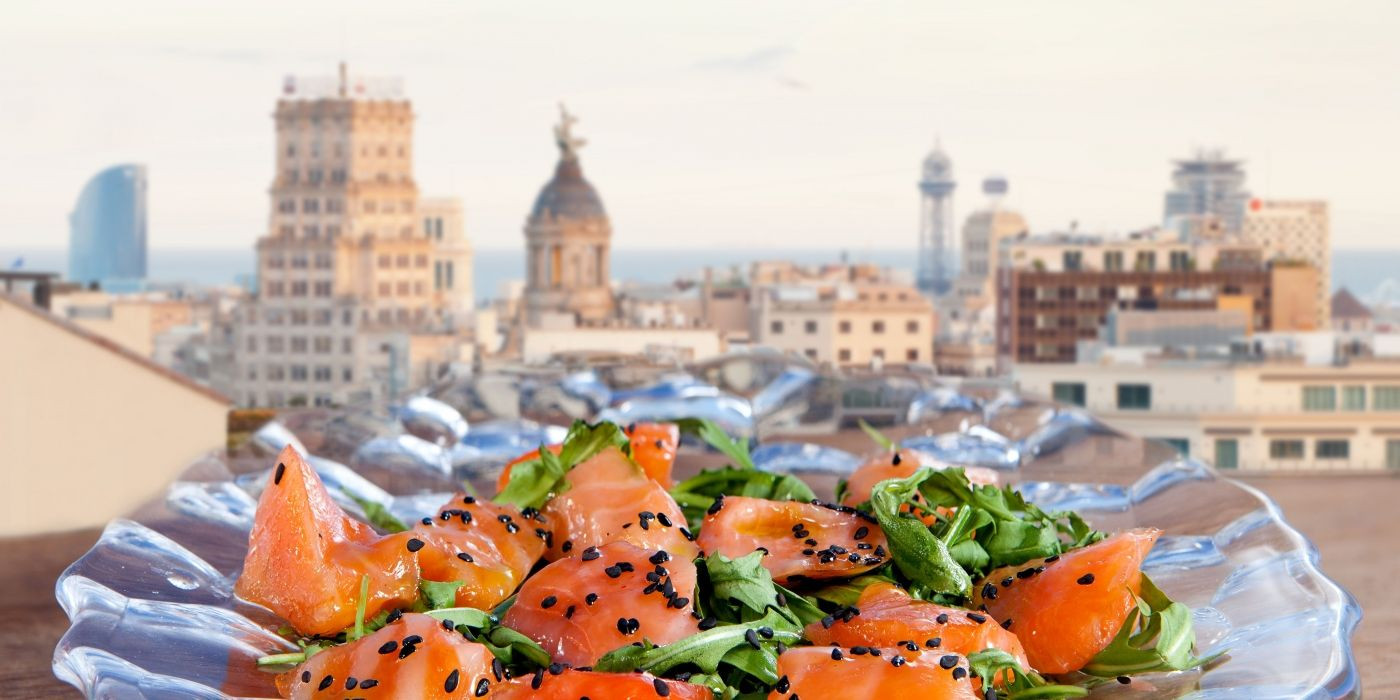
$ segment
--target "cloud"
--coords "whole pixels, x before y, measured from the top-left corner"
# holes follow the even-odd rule
[[[787,58],[796,53],[796,49],[791,46],[780,45],[760,48],[744,54],[721,56],[703,61],[694,65],[695,69],[706,71],[741,73],[754,73],[765,72],[780,68]]]

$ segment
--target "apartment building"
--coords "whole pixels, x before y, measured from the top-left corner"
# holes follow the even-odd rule
[[[437,355],[411,352],[415,336],[437,346],[432,336],[455,336],[470,302],[470,251],[460,227],[460,203],[432,200],[425,216],[413,172],[413,110],[397,79],[352,76],[343,64],[334,78],[288,78],[275,112],[276,148],[268,232],[257,241],[258,293],[235,314],[236,401],[245,405],[327,405],[348,403],[407,388],[399,378],[432,374],[432,368],[410,367],[410,358]]]
[[[1308,264],[1318,271],[1317,278],[1311,288],[1316,307],[1315,328],[1325,328],[1329,324],[1331,285],[1330,215],[1327,202],[1318,200],[1271,200],[1251,199],[1244,213],[1240,239],[1262,249],[1266,260],[1278,260]]]
[[[1022,240],[1008,247],[1007,259],[997,273],[997,353],[1003,367],[1016,363],[1073,363],[1078,342],[1097,340],[1111,309],[1138,311],[1174,310],[1178,311],[1239,310],[1245,313],[1251,331],[1286,330],[1310,331],[1318,328],[1313,290],[1318,272],[1310,266],[1283,262],[1266,263],[1256,246],[1207,242],[1184,242],[1154,233],[1114,240],[1077,236],[1053,236]]]
[[[934,315],[932,303],[911,285],[886,282],[844,282],[830,285],[775,286],[756,291],[755,334],[757,344],[806,357],[812,361],[840,366],[868,365],[872,363],[933,363]]]
[[[1158,353],[1132,359],[1104,358],[1094,363],[1018,364],[1013,375],[1021,390],[1085,408],[1119,429],[1169,443],[1185,454],[1196,456],[1223,469],[1258,470],[1400,470],[1400,357],[1368,357],[1311,362],[1300,356],[1224,358],[1173,358]],[[1338,342],[1330,334],[1319,333],[1324,347]]]

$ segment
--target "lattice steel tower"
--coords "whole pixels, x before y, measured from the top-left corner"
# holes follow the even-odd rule
[[[949,257],[953,227],[953,216],[951,196],[956,186],[952,171],[951,161],[940,145],[936,144],[934,148],[923,161],[922,179],[918,184],[921,195],[919,245],[918,286],[924,293],[935,296],[945,294],[951,287],[952,266]]]

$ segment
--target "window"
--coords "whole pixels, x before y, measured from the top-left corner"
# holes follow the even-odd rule
[[[1100,293],[1098,286],[1081,286],[1077,288],[1077,298],[1081,301],[1095,301],[1099,299]]]
[[[885,330],[885,322],[878,320],[872,322],[872,332],[878,334],[883,334]]]
[[[1140,251],[1136,254],[1135,265],[1135,270],[1141,272],[1150,272],[1155,271],[1155,252],[1147,251]]]
[[[396,285],[396,294],[399,296],[408,296],[410,292],[410,285],[408,281],[399,281]]]
[[[307,338],[294,336],[290,340],[290,348],[292,353],[305,353],[307,350]]]
[[[391,256],[382,254],[377,257],[377,267],[382,268],[387,268],[391,266]]]
[[[1219,469],[1238,469],[1238,442],[1235,438],[1222,439],[1215,439],[1215,466]]]
[[[1172,271],[1187,271],[1192,269],[1194,265],[1187,251],[1171,251],[1169,254],[1169,266]]]
[[[877,359],[884,360],[884,350],[881,348],[877,348],[872,351],[872,358]]]
[[[1182,438],[1162,438],[1161,441],[1176,450],[1180,456],[1185,457],[1190,455],[1190,443],[1188,439]]]
[[[327,382],[331,381],[332,375],[331,367],[326,366],[315,366],[313,377],[315,381],[322,382]]]
[[[392,291],[392,285],[388,282],[380,282],[378,285],[378,295],[381,297],[387,297],[391,295]]]
[[[332,310],[328,309],[318,309],[313,312],[313,317],[312,321],[314,325],[321,326],[328,326],[332,324],[334,315]]]
[[[306,381],[308,376],[307,367],[304,365],[290,365],[290,377],[292,381]]]
[[[1332,386],[1303,386],[1302,391],[1302,405],[1304,411],[1335,411],[1337,407],[1336,398],[1336,388]]]
[[[302,297],[307,296],[308,283],[304,281],[295,281],[290,284],[291,296]]]
[[[401,254],[395,257],[395,266],[398,268],[405,268],[409,267],[409,261],[410,259],[408,255]]]
[[[318,297],[331,297],[332,283],[329,281],[318,281],[314,283],[314,294]]]
[[[428,256],[421,254],[415,256],[414,261],[415,267],[420,268],[426,268],[428,263]]]
[[[280,353],[284,351],[285,347],[284,338],[280,336],[268,336],[266,344],[268,352],[273,353]]]
[[[1348,411],[1364,411],[1366,407],[1366,390],[1365,386],[1344,386],[1342,390],[1342,409]]]
[[[1281,460],[1291,460],[1302,459],[1305,453],[1303,440],[1271,440],[1269,446],[1270,459]]]
[[[838,332],[844,334],[849,334],[852,329],[852,325],[850,321],[840,321],[838,324]]]
[[[851,361],[852,354],[850,349],[838,349],[838,360],[841,362],[847,362]]]
[[[1151,406],[1151,386],[1146,384],[1117,384],[1117,408],[1121,410],[1149,410]]]
[[[804,354],[808,359],[815,360],[817,359],[817,350],[813,348],[807,348],[804,352]]]
[[[818,325],[816,321],[812,320],[807,320],[809,321],[805,321],[804,326],[805,333],[810,334],[816,334]]]
[[[1052,398],[1058,402],[1082,407],[1086,406],[1086,385],[1081,382],[1053,382],[1052,387]]]
[[[1315,444],[1315,457],[1318,459],[1349,459],[1349,442],[1346,440],[1317,440]]]
[[[919,332],[919,322],[916,320],[910,320],[906,322],[906,332],[912,334]]]
[[[1400,440],[1391,439],[1386,441],[1386,461],[1385,466],[1389,469],[1393,469],[1400,470]]]
[[[1066,271],[1079,271],[1082,267],[1082,251],[1065,251],[1062,257],[1063,269]]]
[[[343,381],[348,383],[353,381],[353,370],[350,368],[343,368],[342,375]]]
[[[1373,388],[1373,410],[1400,410],[1400,387],[1388,386],[1378,386]]]
[[[331,353],[332,342],[332,338],[329,336],[316,336],[313,340],[313,351],[319,354]]]
[[[914,348],[909,348],[906,352],[906,360],[910,362],[917,362],[919,359],[919,353],[918,349]]]
[[[268,297],[280,297],[284,295],[285,288],[283,282],[277,281],[272,281],[267,284],[267,288],[266,292]]]
[[[273,256],[269,256],[267,260],[267,266],[271,269],[282,269],[284,266],[284,258],[278,254]]]
[[[283,381],[285,378],[285,371],[282,365],[267,365],[267,379],[274,381]]]
[[[1123,270],[1123,255],[1122,251],[1109,251],[1104,253],[1103,260],[1103,267],[1105,271],[1111,271],[1115,272]]]
[[[778,320],[770,321],[770,332],[773,334],[783,334],[784,325],[782,321]]]
[[[346,337],[342,339],[342,353],[347,354],[352,354],[354,349],[353,338]]]

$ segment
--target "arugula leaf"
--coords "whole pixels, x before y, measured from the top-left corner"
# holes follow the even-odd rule
[[[799,478],[790,474],[780,474],[752,469],[740,469],[726,467],[719,469],[708,469],[672,487],[670,493],[682,508],[692,528],[698,529],[708,509],[719,495],[745,496],[770,500],[793,500],[805,502],[815,499],[815,494],[808,485]]]
[[[1045,700],[1059,698],[1083,697],[1088,694],[1088,690],[1078,686],[1061,685],[1050,683],[1037,673],[1022,668],[1014,656],[1000,649],[989,648],[968,655],[969,667],[975,676],[985,679],[1000,677],[1004,682],[997,689],[996,697],[1002,700]]]
[[[407,531],[408,527],[388,511],[382,504],[362,498],[347,489],[341,488],[342,493],[360,506],[370,524],[380,530],[387,533],[395,533]]]
[[[456,591],[464,585],[464,581],[437,582],[424,579],[419,581],[419,587],[422,594],[422,600],[427,610],[435,610],[455,607]]]
[[[365,624],[365,614],[366,614],[370,580],[367,574],[361,577],[359,594],[356,605],[356,614],[354,624],[352,629],[347,635],[348,641],[353,641],[361,638],[366,635]]]
[[[287,653],[262,656],[256,660],[256,667],[272,670],[280,670],[284,667],[289,668],[303,663],[321,651],[332,646],[332,643],[324,640],[298,640],[300,651]]]
[[[566,473],[576,465],[594,456],[608,447],[617,447],[630,454],[630,440],[622,429],[614,423],[604,421],[594,426],[582,421],[575,421],[565,438],[557,455],[545,445],[541,444],[538,457],[513,465],[507,485],[495,498],[495,502],[512,504],[521,508],[542,506],[550,497],[564,489]]]
[[[806,624],[823,618],[826,614],[814,603],[803,596],[774,583],[771,574],[762,564],[763,551],[757,551],[733,560],[718,553],[698,561],[698,602],[703,612],[724,623],[743,623],[765,618],[772,619],[774,629],[784,629],[800,632]]]
[[[499,619],[495,615],[473,608],[462,607],[433,610],[425,614],[437,619],[451,621],[455,629],[469,638],[486,646],[496,658],[514,670],[548,667],[551,661],[549,654],[537,643],[516,630],[499,625]]]
[[[863,419],[859,419],[858,423],[860,428],[878,445],[885,450],[893,450],[897,449],[897,444],[886,436]]]
[[[770,610],[765,617],[745,623],[720,625],[664,646],[654,646],[645,641],[642,646],[627,645],[605,654],[594,666],[594,670],[617,672],[640,670],[662,675],[684,665],[693,666],[702,673],[711,674],[719,673],[722,664],[755,681],[755,686],[767,686],[777,682],[775,646],[780,643],[792,646],[803,638],[799,632],[782,629],[783,619],[776,610]],[[755,650],[749,639],[754,640],[759,648]],[[754,650],[762,652],[766,646],[767,653],[753,654]],[[726,682],[731,688],[735,682]]]
[[[1173,601],[1154,584],[1145,573],[1141,578],[1141,595],[1135,596],[1137,605],[1130,611],[1112,642],[1083,668],[1083,672],[1094,676],[1107,677],[1152,672],[1179,671],[1202,665],[1218,658],[1220,654],[1202,658],[1194,656],[1195,638],[1190,608]]]
[[[736,468],[751,470],[755,468],[746,442],[742,445],[730,437],[725,431],[712,421],[700,418],[683,418],[675,421],[681,432],[698,438],[728,457]]]
[[[915,516],[902,510],[904,505],[911,502],[919,487],[935,471],[926,466],[906,479],[891,479],[880,482],[873,488],[870,503],[876,517],[888,540],[891,556],[898,570],[911,581],[934,591],[965,596],[971,592],[971,576],[953,557],[946,542],[936,537],[926,525]]]

